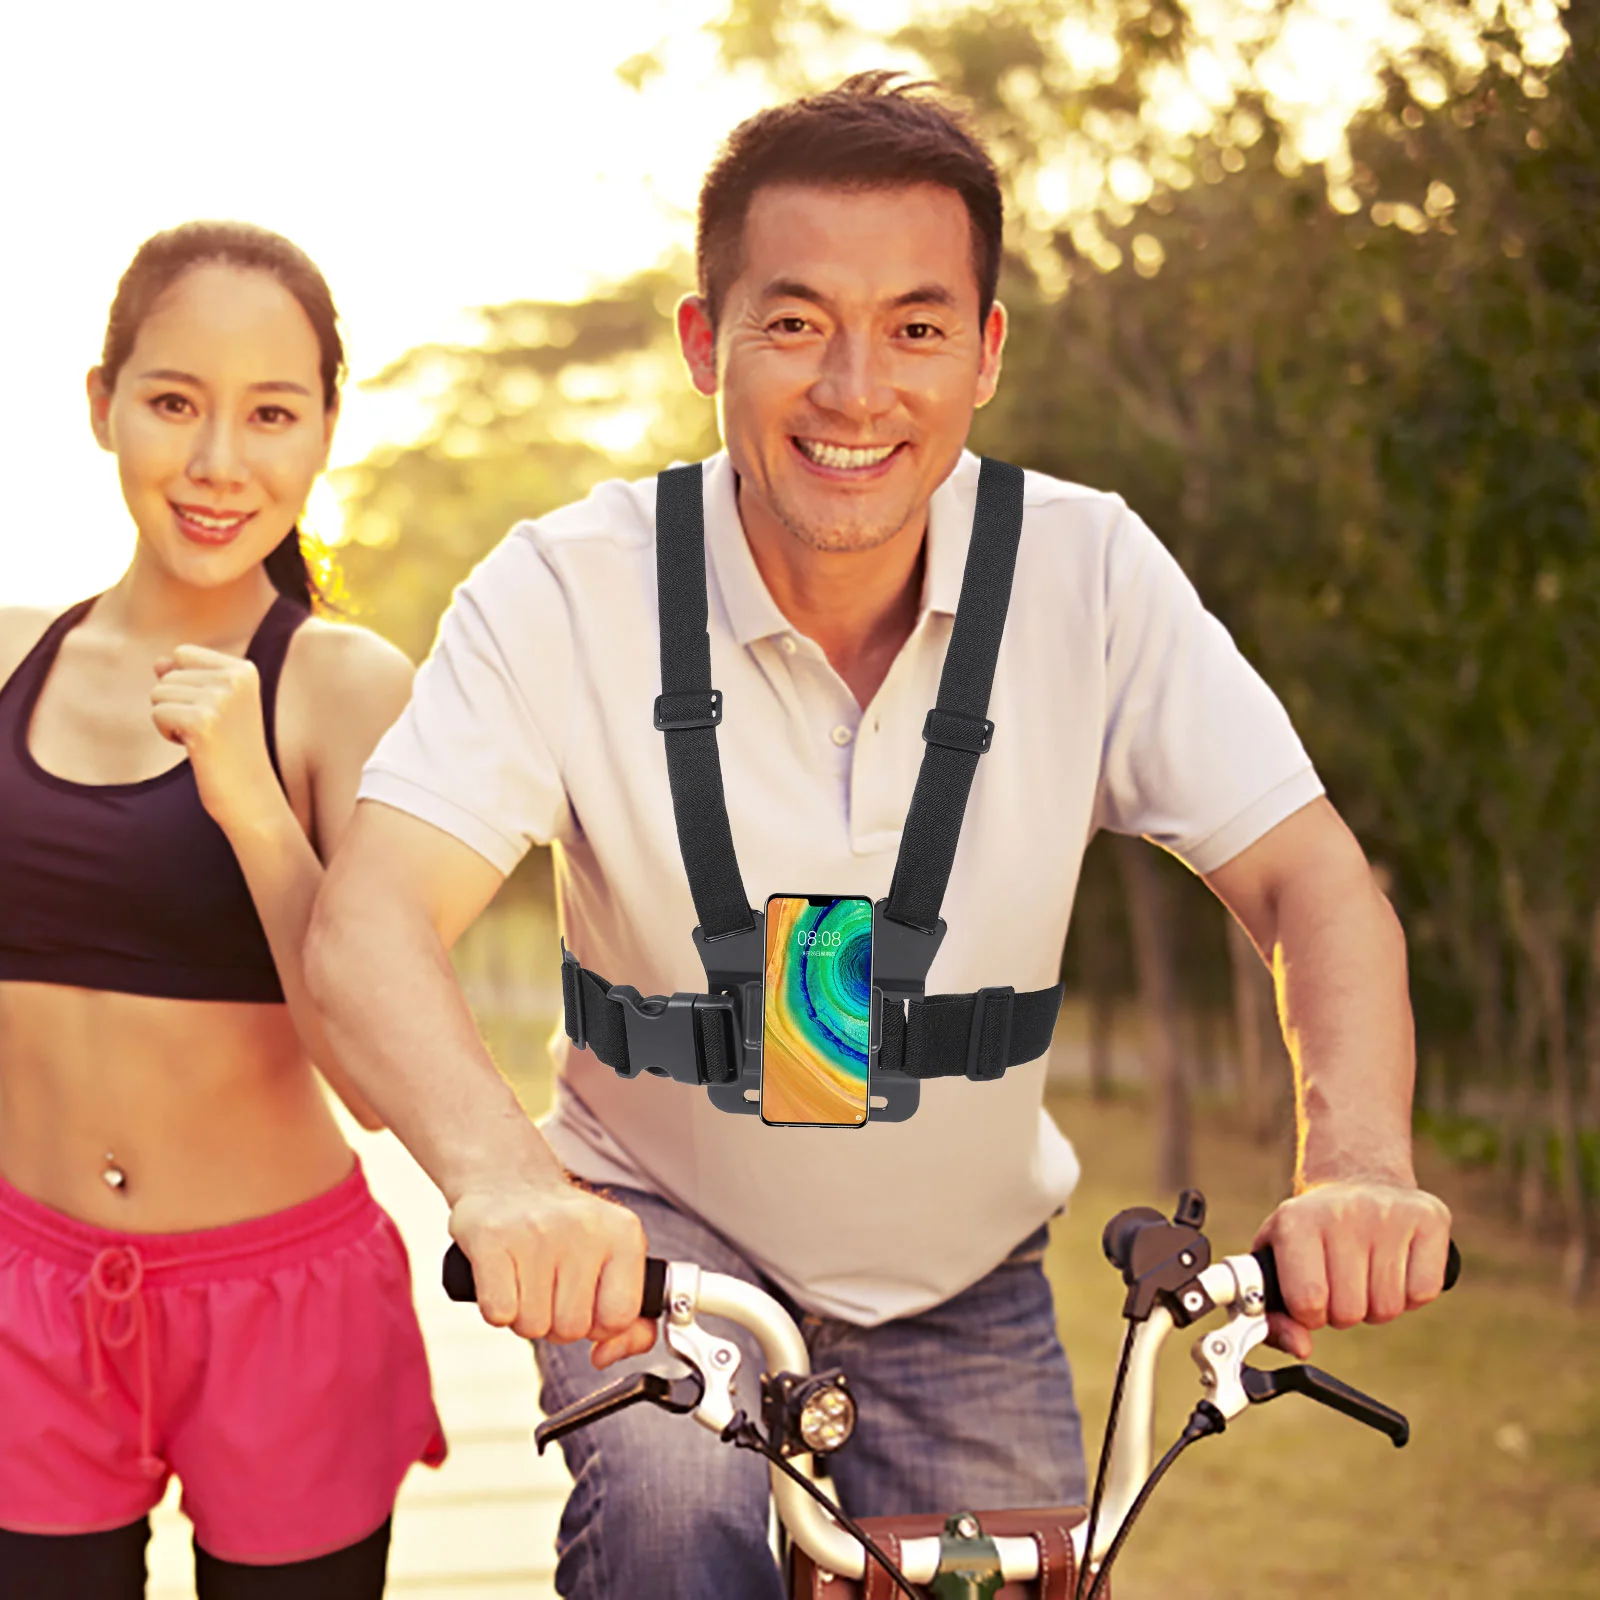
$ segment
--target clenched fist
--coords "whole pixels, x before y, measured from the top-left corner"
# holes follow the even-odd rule
[[[1256,1235],[1255,1246],[1272,1244],[1288,1314],[1271,1316],[1271,1344],[1302,1359],[1310,1357],[1312,1332],[1323,1327],[1346,1328],[1363,1322],[1384,1323],[1434,1300],[1443,1289],[1452,1217],[1442,1201],[1411,1184],[1369,1180],[1338,1180],[1313,1184],[1279,1206]]]
[[[472,1263],[480,1313],[492,1325],[509,1327],[525,1339],[594,1340],[593,1364],[599,1368],[652,1347],[656,1324],[640,1318],[646,1251],[645,1231],[634,1213],[559,1176],[525,1185],[463,1194],[451,1210],[450,1233]]]
[[[161,735],[187,750],[204,808],[226,833],[249,827],[282,806],[282,794],[267,751],[258,672],[250,661],[201,646],[181,645],[154,664],[158,680],[151,694],[154,723]]]

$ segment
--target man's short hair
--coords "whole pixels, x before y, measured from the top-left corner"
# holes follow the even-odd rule
[[[853,75],[836,88],[757,113],[732,131],[705,179],[699,197],[696,255],[699,292],[716,327],[729,289],[741,270],[745,222],[754,194],[763,187],[785,183],[867,189],[933,184],[955,191],[968,208],[981,320],[986,318],[995,298],[1002,251],[1003,201],[995,166],[972,129],[967,115],[927,82],[896,82],[903,74],[880,70]]]

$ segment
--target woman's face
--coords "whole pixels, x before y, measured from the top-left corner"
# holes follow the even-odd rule
[[[324,404],[319,344],[310,319],[293,295],[270,273],[211,262],[191,268],[172,284],[148,313],[110,393],[96,368],[89,376],[92,424],[99,444],[116,454],[122,490],[145,551],[178,580],[203,588],[219,588],[246,576],[282,541],[299,518],[314,480],[326,463],[335,417]]]

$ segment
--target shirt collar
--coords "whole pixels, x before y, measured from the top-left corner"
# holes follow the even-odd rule
[[[930,498],[927,554],[923,595],[918,617],[932,610],[953,616],[957,610],[973,525],[980,461],[972,452],[963,449],[954,469]]]
[[[703,500],[709,568],[721,596],[734,638],[742,647],[762,638],[793,633],[793,626],[774,601],[755,563],[738,514],[735,475],[726,451],[709,458],[704,467]],[[931,611],[953,615],[957,609],[975,506],[979,458],[964,450],[950,476],[937,488],[930,500],[925,573],[918,620]]]
[[[741,647],[758,639],[793,632],[793,628],[772,597],[754,561],[737,510],[736,475],[725,450],[707,460],[703,475],[703,499],[708,557],[734,636]]]

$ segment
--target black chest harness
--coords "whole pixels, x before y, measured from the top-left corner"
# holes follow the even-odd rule
[[[757,1114],[760,1100],[764,916],[750,906],[733,848],[715,731],[722,718],[722,694],[711,685],[701,466],[691,465],[659,474],[656,517],[662,692],[654,704],[654,726],[663,733],[676,829],[699,924],[692,935],[706,972],[708,993],[643,998],[630,986],[608,983],[563,949],[562,985],[567,1035],[626,1078],[647,1072],[706,1089],[713,1104],[727,1112]],[[961,995],[925,995],[926,977],[947,929],[939,916],[975,771],[994,734],[986,713],[1010,595],[1023,511],[1023,472],[1013,465],[982,459],[973,532],[936,703],[923,724],[924,751],[888,896],[873,905],[869,1120],[903,1121],[917,1110],[922,1079],[961,1076],[987,1082],[1047,1051],[1062,998],[1062,985],[1020,994],[1007,985]]]

